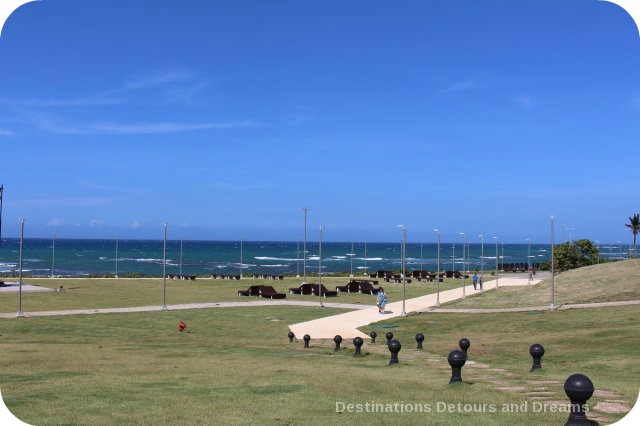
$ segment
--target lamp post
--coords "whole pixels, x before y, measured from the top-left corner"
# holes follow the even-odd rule
[[[299,209],[304,211],[304,232],[303,253],[303,283],[306,283],[306,245],[307,215],[308,211],[312,209],[305,206],[305,207]]]
[[[481,270],[480,285],[480,289],[482,293],[483,291],[483,285],[484,279],[483,281],[484,271],[484,237],[482,233],[477,236],[481,237]]]
[[[398,227],[402,228],[403,232],[402,249],[402,269],[403,291],[402,293],[403,297],[403,301],[401,317],[406,317],[407,315],[405,307],[406,289],[405,262],[406,238],[406,225],[398,225]]]
[[[115,257],[115,278],[118,278],[118,256],[119,236],[120,235],[116,234],[116,238]]]
[[[55,256],[55,241],[56,235],[57,234],[53,233],[52,242],[52,259],[51,274],[51,278],[55,277],[54,276],[54,272]]]
[[[241,238],[240,243],[240,279],[244,278],[243,277],[243,238]]]
[[[421,240],[420,249],[420,271],[424,270],[423,269],[423,243]]]
[[[322,233],[324,228],[325,227],[321,225],[319,228],[319,245],[318,272],[319,278],[318,291],[320,307],[323,307],[322,298]]]
[[[163,301],[162,310],[165,311],[167,310],[166,301],[166,246],[167,226],[167,222],[163,222],[164,233],[163,254]]]
[[[354,247],[354,239],[352,239],[352,242],[350,256],[350,277],[353,277],[353,265]]]
[[[619,259],[621,262],[622,258],[621,249],[621,243],[622,245],[621,241],[617,241],[619,245]]]
[[[504,267],[504,263],[505,259],[504,254],[504,243],[502,240],[501,245],[501,266],[502,264],[501,270],[505,270]]]
[[[500,287],[499,286],[499,279],[498,260],[498,237],[494,235],[493,239],[495,239],[495,244],[496,250],[495,248],[496,254],[496,260],[495,264],[496,274],[496,288]]]
[[[555,243],[554,240],[554,216],[550,216],[551,222],[551,270],[552,274],[551,281],[551,302],[550,309],[555,309],[555,296],[554,292],[555,288],[555,283],[554,250]]]
[[[571,245],[573,241],[572,240],[572,230],[576,229],[572,227],[568,227],[567,229],[569,232],[569,242]]]
[[[437,277],[436,275],[437,283],[437,301],[436,306],[440,307],[440,299],[439,295],[440,291],[440,230],[438,229],[434,229],[435,233],[436,231],[438,235],[437,246]]]
[[[528,267],[527,271],[530,272],[531,270],[531,263],[530,244],[530,240],[529,238],[525,238],[528,243],[528,254],[527,258],[528,262],[527,263]],[[528,283],[531,284],[531,274],[529,274],[529,279]]]
[[[463,236],[463,268],[462,272],[463,284],[463,298],[466,298],[466,280],[465,276],[466,266],[465,249],[466,243],[466,234],[463,232],[459,232],[461,233],[459,234]],[[468,250],[467,252],[467,257],[468,255]]]
[[[299,245],[299,240],[295,243],[297,243],[296,248],[297,257],[296,264],[297,268],[296,277],[300,277],[299,270],[299,262],[300,258]]]
[[[183,257],[183,238],[181,235],[180,240],[180,250],[179,269],[179,275],[183,276],[182,275]]]
[[[368,275],[367,264],[367,244],[365,240],[364,243],[364,272],[366,277]]]
[[[24,317],[22,310],[22,289],[23,281],[22,277],[23,267],[23,249],[24,229],[24,225],[25,219],[21,217],[20,221],[21,225],[21,234],[19,256],[19,308],[17,313],[17,317],[20,318]]]

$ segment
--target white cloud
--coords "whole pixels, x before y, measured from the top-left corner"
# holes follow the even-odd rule
[[[64,218],[56,218],[58,217],[51,219],[47,224],[47,226],[53,227],[70,226],[78,226],[78,224],[70,221]]]
[[[0,136],[12,136],[14,133],[12,131],[0,128]]]
[[[89,226],[93,228],[97,228],[102,227],[106,224],[106,221],[103,220],[93,219],[89,222]]]
[[[136,220],[129,226],[129,227],[133,229],[137,229],[141,227],[140,221]]]
[[[460,92],[478,89],[486,87],[489,85],[487,75],[480,75],[469,79],[456,82],[445,88],[440,91],[440,93],[451,93]]]
[[[163,86],[174,83],[192,81],[195,76],[193,72],[189,70],[181,68],[176,68],[141,76],[128,82],[125,86],[125,88],[130,90],[137,89],[144,89],[154,87]]]

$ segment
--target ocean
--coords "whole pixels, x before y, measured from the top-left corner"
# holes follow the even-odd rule
[[[25,239],[23,249],[23,275],[48,276],[52,275],[68,277],[115,274],[117,269],[118,275],[137,273],[147,276],[162,276],[163,266],[163,240],[119,240],[116,263],[116,241],[100,239],[55,239],[55,249],[52,239]],[[303,259],[303,242],[245,241],[186,241],[167,240],[166,257],[166,274],[204,275],[215,274],[284,274],[302,274],[306,264],[306,274],[316,274],[319,269],[319,245],[317,241],[307,242],[306,262]],[[353,272],[402,269],[401,243],[366,243],[362,242],[344,242],[322,242],[322,273],[328,275],[343,272]],[[530,248],[532,262],[540,263],[550,259],[550,246],[537,244],[511,244],[505,243],[498,246],[499,263],[527,263]],[[437,270],[437,243],[406,243],[406,270]],[[0,274],[18,272],[20,239],[3,239],[0,248]],[[480,243],[468,244],[467,269],[472,271],[484,261],[486,271],[492,269],[496,260],[495,244],[485,243],[483,261],[481,257],[482,247]],[[464,262],[462,243],[441,243],[440,254],[440,270],[461,270]]]

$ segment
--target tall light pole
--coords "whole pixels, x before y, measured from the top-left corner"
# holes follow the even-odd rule
[[[421,240],[420,247],[420,271],[424,270],[423,269],[423,243]]]
[[[57,234],[53,233],[52,242],[52,259],[51,274],[51,278],[55,277],[54,276],[54,272],[55,256],[55,241],[56,235]]]
[[[296,277],[300,277],[299,270],[300,253],[299,248],[299,240],[295,243],[297,244],[296,247],[297,257],[296,264],[297,268]]]
[[[322,224],[319,228],[319,249],[318,272],[319,278],[318,291],[320,307],[323,307],[322,298],[322,235],[324,227]]]
[[[437,275],[436,277],[437,281],[437,301],[436,306],[439,307],[440,305],[440,273],[440,230],[438,229],[434,229],[435,233],[436,231],[438,235],[437,246]]]
[[[21,225],[21,234],[19,256],[19,307],[17,315],[18,319],[24,317],[22,310],[22,290],[23,280],[22,276],[23,270],[23,249],[24,229],[24,225],[25,219],[21,217],[20,221]]]
[[[551,222],[551,270],[552,274],[551,281],[551,302],[550,309],[555,309],[555,269],[554,248],[555,244],[554,239],[554,220],[555,220],[554,216],[550,216]],[[564,231],[564,224],[563,229]]]
[[[365,276],[368,276],[367,263],[367,243],[365,239],[364,244],[364,270]]]
[[[501,252],[502,250],[501,258],[501,262],[502,266],[501,270],[504,270],[504,263],[505,259],[504,254],[504,243],[502,240],[501,245]]]
[[[179,269],[179,275],[183,276],[182,275],[183,257],[183,237],[181,234],[180,241],[180,250]]]
[[[619,259],[621,262],[622,258],[621,249],[621,243],[622,245],[621,241],[617,241],[619,245]]]
[[[463,236],[463,268],[462,272],[463,284],[463,298],[466,298],[466,277],[465,279],[466,273],[465,275],[466,267],[465,249],[466,243],[466,234],[463,232],[459,232],[461,233],[459,234]],[[467,254],[468,256],[468,251]]]
[[[452,246],[452,271],[455,272],[455,241],[454,239]]]
[[[565,241],[565,224],[563,224],[562,227],[562,243],[566,242]]]
[[[484,271],[484,237],[482,233],[477,236],[481,237],[481,272],[480,283],[480,287],[481,293],[483,290],[483,285],[484,279],[483,281]]]
[[[530,244],[530,240],[529,238],[525,238],[528,243],[528,254],[527,258],[528,260],[527,264],[528,266],[527,271],[530,272],[531,270],[531,259]],[[529,274],[529,284],[531,284],[531,274]]]
[[[354,247],[354,239],[352,239],[352,242],[350,256],[350,277],[353,277],[353,265]]]
[[[299,209],[304,211],[304,232],[303,253],[303,283],[306,283],[306,245],[307,223],[307,214],[310,209],[311,211],[311,209],[305,206],[305,207]]]
[[[241,238],[240,243],[240,279],[244,278],[243,277],[243,238]]]
[[[398,227],[402,228],[403,232],[402,249],[402,269],[403,291],[402,293],[403,299],[402,311],[401,315],[403,318],[407,316],[405,304],[406,294],[406,280],[405,261],[406,253],[405,255],[406,245],[406,225],[398,225]]]
[[[495,239],[495,244],[496,260],[495,264],[496,274],[496,288],[500,287],[499,286],[499,278],[498,259],[498,237],[494,235],[493,239]]]
[[[116,238],[115,257],[115,278],[118,278],[118,256],[119,236],[120,235],[116,234]]]
[[[165,311],[167,310],[166,299],[166,248],[167,226],[167,222],[163,222],[164,233],[163,256],[163,301],[162,310]]]
[[[572,230],[576,229],[572,227],[568,227],[567,229],[569,232],[569,242],[571,245],[573,241],[572,240]]]

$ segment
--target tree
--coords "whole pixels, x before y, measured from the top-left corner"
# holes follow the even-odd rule
[[[628,228],[633,235],[633,243],[634,247],[633,252],[633,256],[636,257],[636,238],[639,231],[640,233],[640,214],[636,213],[633,217],[629,217],[629,223],[624,226]]]
[[[599,251],[591,241],[586,239],[582,239],[571,242],[566,242],[557,246],[554,248],[555,268],[559,271],[563,271],[589,265],[594,264],[599,256]]]

